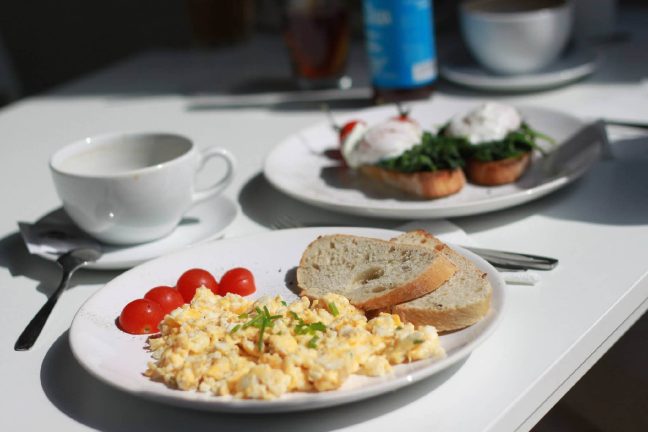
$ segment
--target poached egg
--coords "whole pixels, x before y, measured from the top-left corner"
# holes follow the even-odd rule
[[[494,102],[490,102],[482,105],[464,115],[458,115],[452,118],[446,133],[448,136],[464,138],[474,145],[486,142],[497,141],[504,139],[509,133],[518,129],[522,123],[522,118],[520,114],[514,107],[507,105]]]
[[[384,159],[395,157],[410,149],[414,146],[421,143],[422,130],[419,124],[409,119],[390,119],[370,127],[363,123],[358,123],[346,137],[342,145],[342,154],[348,166],[352,168],[356,168],[362,165],[372,165]]]

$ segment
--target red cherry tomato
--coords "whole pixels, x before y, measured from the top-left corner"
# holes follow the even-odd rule
[[[220,281],[219,293],[223,296],[229,292],[243,296],[244,296],[254,293],[256,290],[253,274],[246,268],[233,268],[225,273],[222,277]]]
[[[154,301],[160,305],[165,315],[177,308],[182,306],[185,302],[183,296],[174,288],[167,286],[158,286],[150,290],[145,294],[144,298]]]
[[[137,299],[127,304],[122,311],[118,320],[120,328],[124,331],[131,334],[146,334],[158,332],[158,326],[165,315],[160,304],[148,299]]]
[[[211,273],[203,269],[195,268],[187,271],[181,275],[177,282],[176,287],[179,292],[187,303],[191,301],[198,287],[204,286],[212,291],[213,293],[218,294],[218,283]]]
[[[341,143],[345,142],[344,141],[347,137],[352,131],[357,124],[364,124],[364,121],[358,120],[351,120],[343,125],[340,129],[339,134],[339,138]]]

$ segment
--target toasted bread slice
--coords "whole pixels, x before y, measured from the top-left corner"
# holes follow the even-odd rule
[[[448,331],[457,330],[472,325],[484,317],[490,308],[492,289],[486,274],[480,270],[469,260],[427,232],[422,230],[405,233],[394,239],[395,243],[420,245],[442,252],[458,269],[446,282],[437,289],[426,295],[411,301],[391,306],[382,311],[398,314],[405,321],[418,325],[432,325],[439,331]]]
[[[500,160],[485,162],[472,158],[467,161],[466,168],[466,173],[469,180],[473,183],[486,186],[495,186],[514,182],[525,172],[531,161],[531,152],[527,152],[519,156]]]
[[[431,172],[423,172],[405,173],[384,169],[380,167],[372,165],[360,166],[359,170],[362,174],[368,177],[417,196],[430,199],[438,198],[454,194],[462,189],[466,181],[463,171],[459,168],[452,170],[442,170]]]
[[[349,235],[330,235],[320,237],[311,243],[303,254],[297,272],[297,282],[302,294],[315,300],[331,292],[346,296],[354,306],[365,310],[381,308],[400,303],[422,296],[438,288],[454,274],[456,267],[445,255],[434,250],[420,245],[400,244],[394,242]]]

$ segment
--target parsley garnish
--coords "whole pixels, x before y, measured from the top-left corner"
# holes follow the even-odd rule
[[[424,342],[424,341],[420,339],[416,339],[412,342],[415,344],[420,344]]]
[[[230,334],[231,334],[237,331],[237,330],[242,326],[238,324],[236,325],[231,329]]]

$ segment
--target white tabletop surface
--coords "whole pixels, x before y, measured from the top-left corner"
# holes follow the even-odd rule
[[[648,139],[635,129],[610,129],[614,157],[599,162],[583,179],[543,199],[508,210],[453,220],[478,243],[495,248],[526,251],[558,257],[562,263],[536,286],[507,286],[509,303],[498,331],[464,362],[439,375],[405,389],[356,404],[310,412],[283,415],[239,416],[213,414],[159,405],[113,389],[89,375],[73,358],[67,336],[72,317],[84,301],[119,272],[80,271],[72,280],[73,287],[64,293],[32,351],[14,352],[14,340],[59,280],[57,265],[28,254],[17,232],[16,221],[33,221],[60,205],[47,168],[48,155],[66,143],[83,136],[112,131],[167,130],[192,136],[200,147],[216,143],[231,150],[239,160],[239,173],[226,194],[240,203],[242,211],[224,235],[233,237],[266,231],[277,216],[287,212],[304,221],[324,221],[379,227],[396,227],[404,221],[374,220],[338,215],[299,203],[274,190],[261,175],[262,160],[271,147],[288,134],[322,119],[320,111],[287,105],[238,109],[206,104],[200,94],[214,92],[231,84],[226,78],[235,62],[247,62],[238,79],[253,79],[262,75],[261,64],[280,78],[289,72],[279,40],[257,40],[250,46],[209,53],[154,52],[142,55],[51,93],[26,99],[0,110],[0,198],[4,204],[0,216],[0,285],[5,296],[0,306],[2,384],[0,411],[4,430],[159,430],[233,430],[300,431],[339,430],[368,431],[408,429],[432,431],[501,431],[530,429],[648,307]],[[645,51],[648,29],[639,25],[644,15],[622,17],[631,37],[602,47],[602,66],[593,77],[571,86],[530,95],[496,96],[500,100],[550,107],[588,118],[607,117],[648,122],[648,62]],[[443,85],[432,101],[439,104],[496,97]]]

